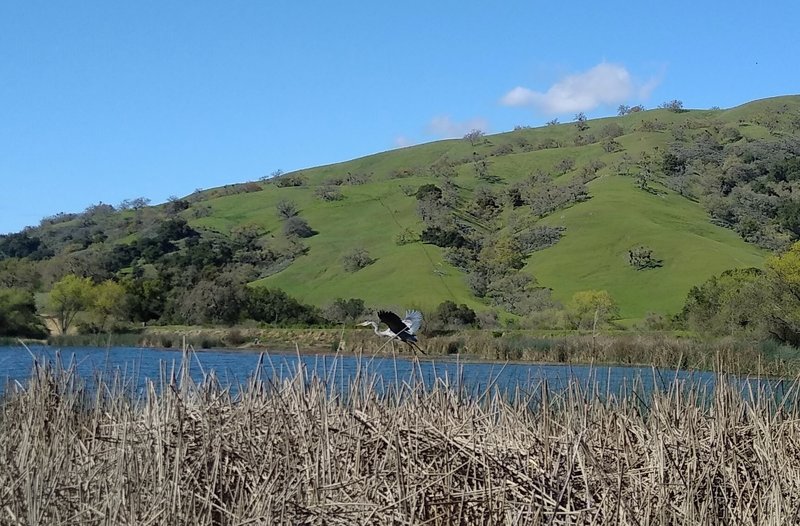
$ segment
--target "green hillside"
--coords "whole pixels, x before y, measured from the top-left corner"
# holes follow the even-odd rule
[[[271,231],[280,231],[280,222],[275,213],[275,204],[282,199],[290,199],[298,204],[301,214],[318,233],[305,240],[309,250],[284,271],[257,282],[273,287],[279,287],[301,300],[317,304],[323,304],[337,297],[359,297],[370,303],[382,303],[391,298],[403,305],[415,304],[428,307],[439,298],[449,298],[455,294],[455,300],[477,304],[468,294],[459,273],[442,262],[439,248],[421,243],[397,246],[394,238],[405,228],[418,228],[414,198],[404,196],[393,181],[380,181],[372,184],[343,188],[344,200],[328,203],[315,202],[312,188],[284,188],[268,187],[263,193],[224,197],[211,201],[214,215],[197,223],[226,230],[243,221],[253,221]],[[340,257],[349,248],[364,247],[377,262],[355,273],[344,272]],[[409,178],[403,184],[415,184]]]
[[[628,318],[640,317],[647,311],[673,313],[680,310],[689,289],[711,276],[731,268],[760,266],[765,252],[746,243],[732,231],[712,224],[700,206],[673,193],[656,195],[636,190],[627,177],[607,176],[594,181],[590,187],[593,198],[544,220],[566,226],[567,235],[556,245],[532,255],[525,270],[537,275],[542,284],[553,288],[557,298],[567,300],[576,291],[590,289],[606,289],[620,303],[622,316]],[[627,250],[642,243],[652,248],[656,257],[663,260],[663,266],[644,271],[634,269],[627,262]]]
[[[470,271],[492,276],[482,262],[509,239],[516,241],[545,226],[560,228],[562,237],[553,245],[526,253],[522,269],[506,271],[532,276],[540,286],[552,289],[552,298],[566,303],[577,290],[606,289],[619,304],[621,318],[640,318],[649,312],[672,314],[680,310],[690,288],[729,268],[760,267],[765,255],[797,239],[800,228],[800,206],[791,181],[800,174],[791,154],[800,142],[800,95],[756,101],[730,110],[641,110],[610,118],[518,129],[497,135],[433,142],[248,183],[200,191],[165,205],[119,210],[90,211],[48,219],[30,232],[54,253],[39,259],[91,261],[154,234],[165,218],[182,218],[211,245],[237,237],[245,228],[257,233],[260,252],[270,251],[270,265],[258,263],[250,285],[282,289],[301,301],[322,306],[337,298],[361,298],[370,306],[433,308],[446,299],[481,310],[493,307],[489,297],[477,298],[465,278]],[[464,234],[472,260],[455,268],[453,250],[420,241],[420,235],[437,221],[449,232]],[[315,234],[301,239],[287,236],[276,206],[290,201]],[[447,216],[422,220],[417,189],[432,184],[441,195],[432,211]],[[356,272],[345,271],[341,258],[354,249],[364,249],[375,262]],[[630,264],[628,251],[640,245],[652,251],[654,265],[639,270]],[[147,272],[149,260],[136,251],[131,260]],[[183,253],[197,241],[180,241],[174,247]]]
[[[680,309],[690,287],[728,268],[759,266],[766,251],[746,242],[732,230],[712,224],[702,206],[660,186],[663,193],[656,195],[638,190],[630,178],[614,174],[613,161],[625,153],[636,155],[667,145],[671,139],[668,129],[650,132],[636,131],[643,121],[657,121],[669,126],[689,121],[740,124],[744,135],[755,137],[770,135],[763,126],[739,122],[749,117],[754,120],[777,101],[764,101],[725,111],[694,111],[681,113],[659,110],[590,122],[590,130],[617,122],[626,132],[617,139],[625,147],[623,152],[605,153],[599,144],[521,151],[491,158],[494,172],[503,179],[500,188],[524,178],[536,170],[550,171],[561,158],[573,158],[577,167],[596,159],[607,165],[589,186],[592,198],[540,220],[544,224],[566,226],[566,236],[555,246],[532,254],[524,270],[552,289],[557,299],[566,300],[579,289],[606,289],[619,301],[623,317],[640,317],[649,311],[673,313]],[[305,301],[322,304],[334,297],[360,297],[373,304],[393,303],[429,307],[448,299],[475,307],[482,305],[467,289],[462,273],[442,260],[441,248],[427,244],[396,245],[394,239],[404,228],[419,230],[422,225],[415,212],[416,200],[400,191],[402,185],[415,187],[438,180],[433,177],[392,178],[392,171],[407,170],[412,174],[443,158],[456,159],[468,158],[473,151],[486,154],[503,145],[516,145],[518,141],[567,140],[574,134],[572,123],[549,127],[520,130],[488,137],[488,142],[474,148],[465,140],[441,141],[304,171],[309,183],[304,187],[280,188],[269,184],[262,194],[228,196],[211,200],[214,216],[201,224],[224,228],[246,221],[256,221],[272,231],[280,226],[273,210],[278,199],[291,199],[298,203],[304,216],[319,234],[307,240],[310,251],[287,269],[258,283],[279,287]],[[342,188],[344,200],[326,204],[313,197],[314,185],[347,173],[373,173],[372,183]],[[636,271],[626,261],[626,250],[638,244],[647,244],[661,260],[664,266],[647,271]],[[346,248],[365,247],[378,261],[357,273],[343,272],[339,259]],[[479,182],[467,163],[457,168],[456,182],[465,201]],[[794,107],[798,106],[796,97],[783,99]],[[562,176],[568,178],[577,174],[577,168]]]

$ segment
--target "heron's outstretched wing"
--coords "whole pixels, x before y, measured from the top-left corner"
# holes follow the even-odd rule
[[[409,332],[409,326],[405,324],[398,315],[394,313],[389,311],[384,311],[382,310],[377,313],[380,320],[388,326],[395,334],[399,334],[403,332]]]
[[[402,320],[405,325],[409,328],[408,332],[413,335],[417,333],[417,332],[421,326],[423,318],[422,313],[416,310],[406,311],[404,319]]]

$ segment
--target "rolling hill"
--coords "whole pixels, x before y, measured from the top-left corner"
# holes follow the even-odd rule
[[[371,306],[398,306],[430,309],[446,299],[480,310],[487,308],[487,300],[476,297],[445,248],[418,240],[429,224],[420,218],[417,191],[425,185],[448,186],[451,192],[448,213],[460,230],[481,238],[483,245],[542,226],[559,227],[563,236],[554,244],[527,254],[520,272],[534,277],[540,286],[550,288],[555,299],[566,302],[577,290],[606,289],[619,304],[621,318],[639,319],[649,312],[672,314],[680,310],[690,288],[729,268],[758,267],[774,245],[747,243],[742,218],[728,220],[712,207],[729,195],[710,190],[711,155],[731,155],[750,144],[796,142],[800,132],[800,95],[761,100],[731,109],[630,111],[622,116],[532,128],[522,127],[507,133],[427,143],[258,181],[199,191],[177,201],[184,205],[172,211],[205,237],[229,238],[246,227],[258,232],[263,242],[275,248],[287,243],[276,208],[280,202],[291,202],[315,234],[302,239],[291,261],[264,272],[251,285],[280,288],[301,301],[322,306],[336,298],[360,298]],[[170,204],[104,212],[87,223],[84,213],[49,219],[30,231],[54,251],[52,258],[89,257],[149,235],[170,208]],[[543,213],[531,203],[542,196],[536,185],[546,177],[552,194],[572,192],[571,183],[585,189],[585,194]],[[355,249],[364,249],[375,262],[354,273],[344,270],[341,257]],[[629,263],[629,250],[640,245],[652,251],[656,265],[639,270]],[[791,231],[777,222],[771,239],[791,242]],[[489,193],[498,207],[489,214],[475,199]],[[671,157],[680,158],[680,170],[669,174]],[[527,198],[514,202],[514,191],[527,192]],[[777,205],[782,211],[792,195]],[[82,227],[93,234],[78,235]]]

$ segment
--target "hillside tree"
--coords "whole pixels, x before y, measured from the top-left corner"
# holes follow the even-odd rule
[[[60,334],[66,334],[72,325],[78,313],[87,309],[92,305],[94,298],[94,285],[91,279],[87,277],[82,278],[72,274],[68,274],[54,284],[49,297],[49,308]]]
[[[109,320],[122,318],[125,313],[125,299],[126,293],[125,288],[119,283],[112,280],[107,280],[94,287],[94,298],[89,310],[94,314],[97,321],[97,327],[99,331],[104,331]]]
[[[610,294],[605,290],[586,290],[576,292],[568,303],[567,306],[568,315],[574,327],[578,329],[594,329],[605,324],[619,316],[619,308],[616,302]]]
[[[375,260],[369,254],[366,249],[359,247],[351,249],[342,256],[342,264],[345,271],[350,272],[355,272],[372,264]]]
[[[580,112],[575,115],[574,120],[576,128],[581,132],[589,129],[588,120],[584,112]]]
[[[465,134],[463,138],[469,141],[472,146],[476,145],[484,139],[485,133],[478,129],[474,129],[469,132]]]
[[[288,237],[307,238],[313,236],[316,232],[313,230],[305,219],[299,216],[294,216],[289,218],[284,222],[283,229],[284,234]]]

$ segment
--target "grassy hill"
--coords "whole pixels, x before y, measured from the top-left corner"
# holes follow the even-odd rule
[[[567,235],[555,246],[533,254],[525,269],[537,275],[541,283],[554,289],[556,298],[567,300],[576,291],[590,289],[606,289],[620,304],[622,317],[637,318],[647,312],[674,313],[680,309],[690,288],[711,276],[731,268],[760,266],[764,252],[746,243],[732,231],[712,224],[700,206],[673,193],[654,195],[634,188],[629,178],[610,175],[594,181],[590,186],[593,198],[544,220],[566,226]],[[636,270],[627,263],[627,249],[642,244],[651,247],[663,266],[646,270]]]
[[[487,304],[469,291],[464,272],[445,261],[443,249],[432,244],[396,242],[402,234],[417,236],[426,226],[417,213],[418,200],[413,194],[422,185],[451,181],[458,193],[452,212],[461,222],[489,239],[541,225],[564,227],[563,236],[556,245],[531,253],[521,271],[534,276],[541,286],[552,288],[554,298],[566,302],[576,290],[605,289],[618,301],[622,318],[642,318],[647,312],[676,313],[690,288],[729,268],[760,266],[768,251],[745,241],[738,233],[711,220],[704,198],[680,195],[657,169],[643,189],[636,178],[648,158],[655,163],[676,143],[689,145],[711,138],[720,145],[745,144],[749,141],[795,139],[800,131],[800,95],[755,101],[729,110],[672,111],[665,109],[634,112],[623,116],[588,121],[583,131],[573,123],[521,129],[484,137],[475,144],[465,139],[441,141],[385,152],[336,164],[308,169],[268,180],[199,191],[185,198],[186,208],[179,213],[194,228],[206,234],[229,236],[247,224],[262,231],[270,244],[286,243],[275,205],[290,200],[317,234],[302,240],[306,250],[284,269],[256,280],[252,284],[280,288],[302,301],[322,306],[336,298],[362,297],[368,305],[431,308],[448,299],[481,310]],[[538,218],[527,205],[514,207],[507,203],[508,190],[537,174],[547,174],[558,188],[583,177],[590,197]],[[118,212],[104,228],[104,246],[126,242],[145,236],[168,204],[142,210]],[[471,202],[478,188],[487,188],[506,204],[496,219],[488,221],[473,213]],[[627,262],[628,250],[641,244],[651,249],[662,266],[638,271]],[[58,231],[77,229],[81,216],[41,225],[39,234],[55,247],[64,236]],[[341,256],[354,248],[364,248],[375,261],[357,272],[344,271]],[[320,187],[336,189],[342,198],[328,201],[319,197]],[[101,250],[94,244],[69,248],[72,254]],[[489,176],[481,177],[477,166],[482,163]],[[66,240],[57,252],[65,252]]]
[[[280,227],[273,208],[280,199],[292,199],[318,234],[307,240],[310,251],[285,270],[258,282],[278,287],[307,302],[322,304],[336,297],[360,297],[372,304],[394,303],[428,308],[447,299],[479,308],[481,304],[467,289],[461,272],[443,261],[441,248],[427,244],[396,245],[394,238],[407,228],[418,232],[423,226],[415,212],[416,198],[404,195],[400,186],[416,187],[437,181],[436,177],[415,175],[442,158],[469,160],[473,152],[489,156],[493,172],[504,180],[492,186],[500,189],[525,178],[537,170],[550,171],[563,158],[573,158],[576,168],[558,178],[566,180],[576,175],[580,167],[596,159],[606,165],[589,185],[591,199],[541,219],[542,224],[566,226],[565,237],[555,246],[532,254],[523,270],[535,276],[541,285],[553,288],[555,298],[566,301],[576,290],[607,289],[620,304],[623,318],[637,318],[649,311],[673,313],[680,309],[690,287],[728,268],[760,266],[765,251],[743,241],[735,232],[712,223],[701,205],[657,184],[659,194],[639,190],[631,178],[615,174],[614,162],[624,155],[634,156],[666,147],[672,139],[669,127],[687,123],[693,135],[720,124],[735,126],[746,136],[758,138],[770,135],[766,127],[756,123],[780,105],[799,106],[796,97],[755,102],[732,110],[674,112],[658,109],[620,117],[589,121],[590,132],[613,122],[623,128],[622,151],[607,154],[599,144],[569,146],[575,132],[573,123],[517,131],[489,136],[486,142],[474,147],[464,140],[443,141],[387,152],[347,162],[303,171],[308,183],[300,187],[280,188],[271,183],[261,193],[227,196],[209,200],[214,214],[196,224],[224,230],[248,220],[274,232]],[[349,173],[371,173],[371,183],[342,187],[343,200],[327,203],[314,197],[314,188],[325,181]],[[635,270],[626,262],[627,249],[642,243],[651,247],[664,266],[646,271]],[[341,254],[352,247],[365,247],[377,262],[357,273],[344,272],[340,263]],[[455,180],[465,202],[480,182],[468,161],[457,167]],[[517,146],[523,140],[533,145],[550,139],[566,146],[528,151]],[[643,122],[657,122],[665,128],[655,131],[640,131]],[[513,152],[496,157],[490,153],[511,144]],[[404,169],[412,176],[392,178]]]

